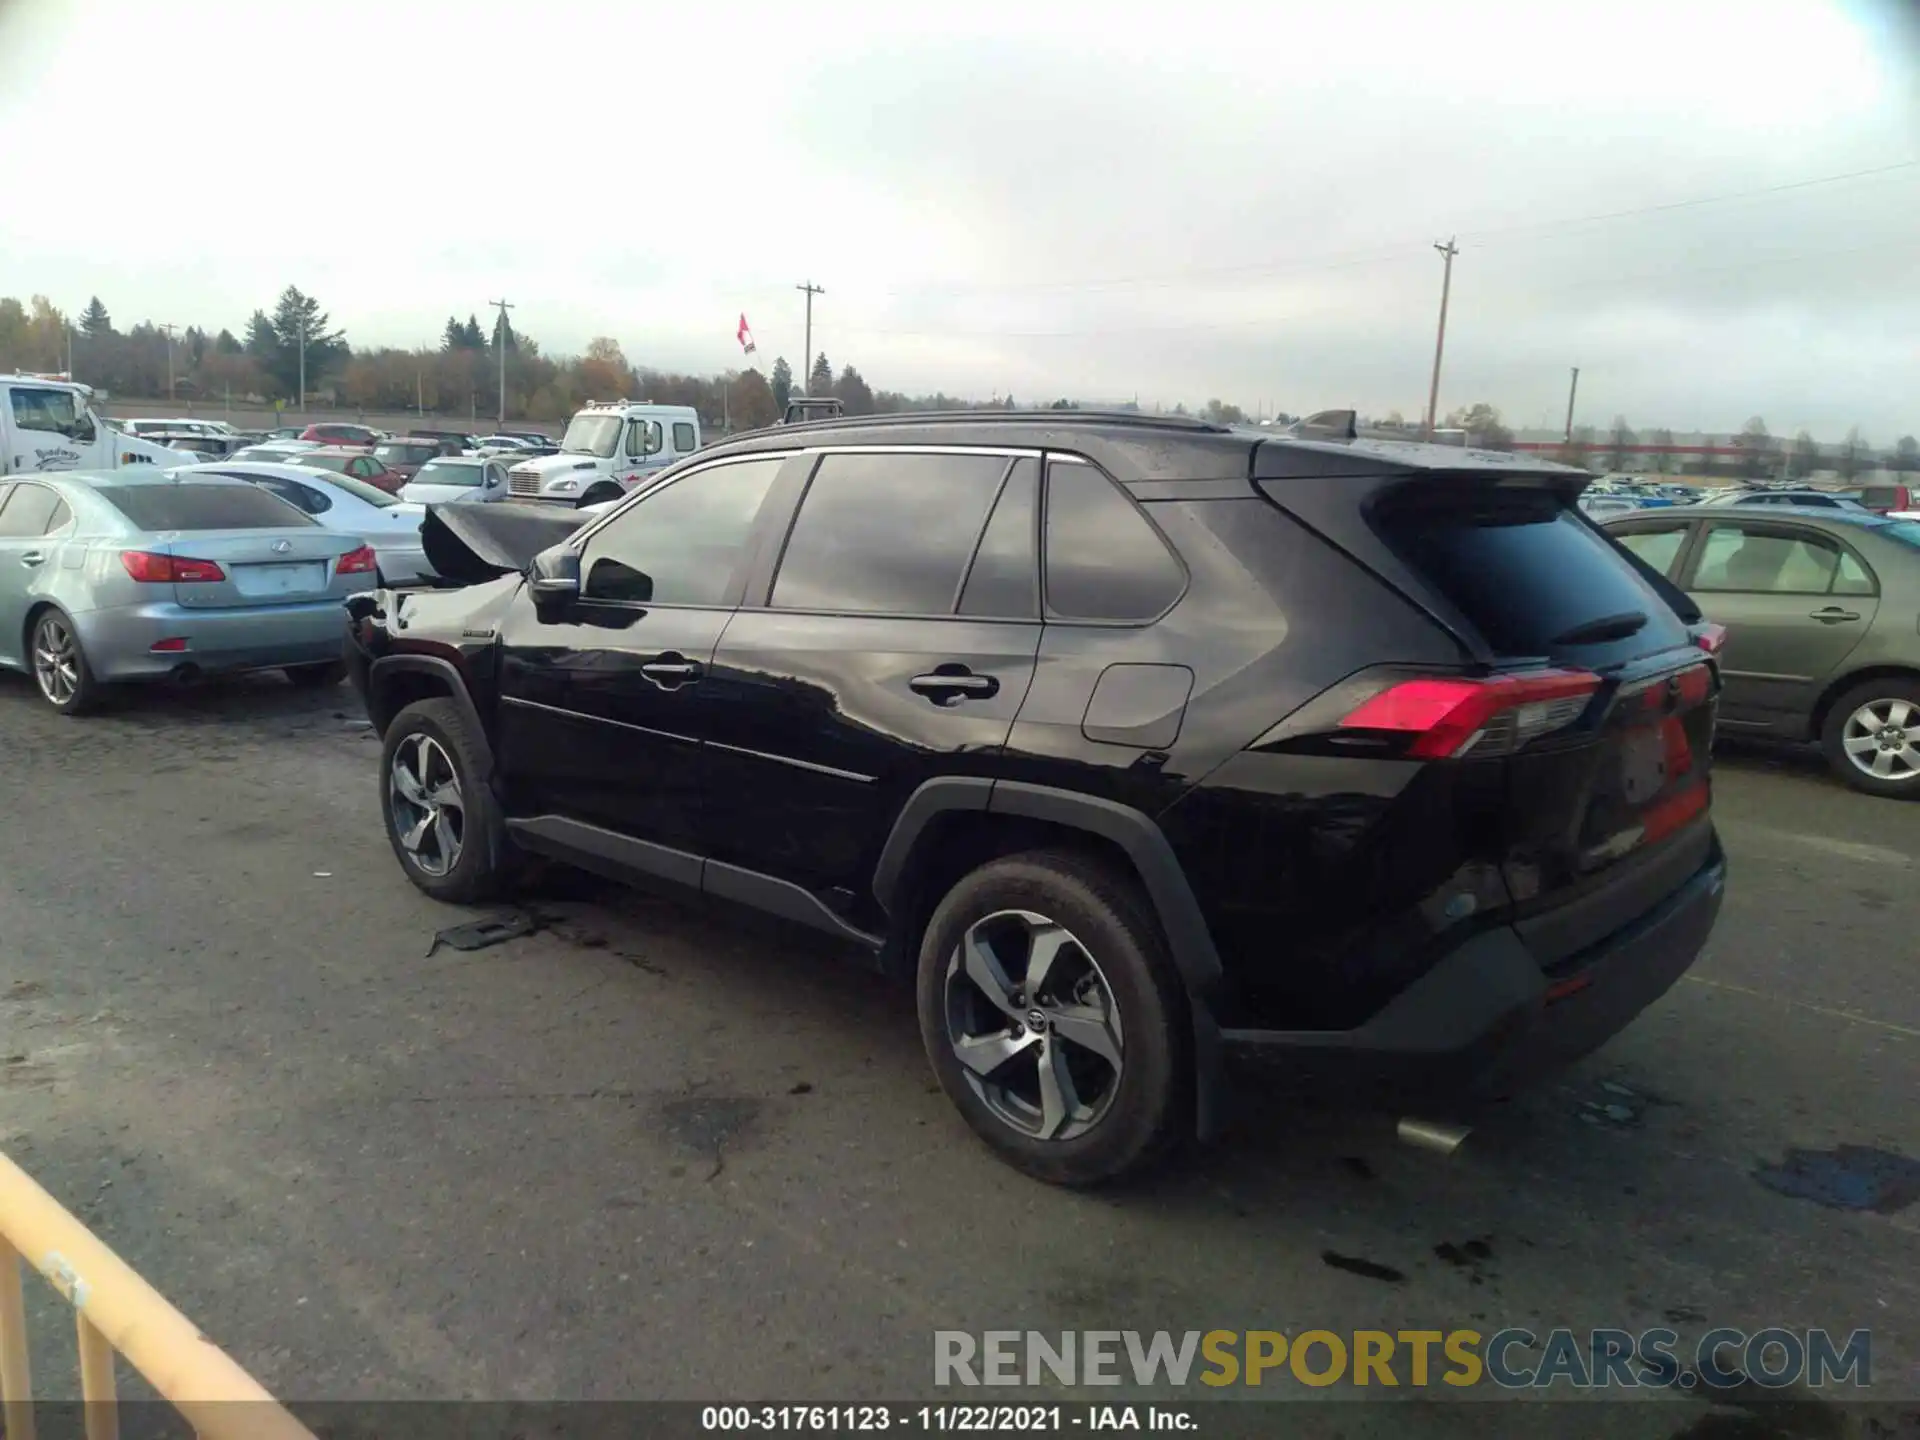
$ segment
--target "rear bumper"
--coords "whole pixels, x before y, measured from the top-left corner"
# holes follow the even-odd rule
[[[340,661],[346,614],[338,599],[278,606],[243,609],[203,609],[162,602],[85,613],[73,617],[91,669],[100,679],[113,682],[164,678],[191,666],[191,671],[210,674]],[[185,639],[185,649],[154,652],[154,643],[176,638]]]
[[[1220,1034],[1228,1068],[1246,1074],[1357,1098],[1415,1100],[1424,1105],[1503,1096],[1584,1056],[1620,1031],[1678,980],[1696,959],[1717,918],[1725,884],[1725,856],[1715,836],[1705,864],[1677,890],[1585,952],[1545,972],[1514,929],[1502,926],[1463,943],[1359,1028],[1336,1033],[1230,1029]]]

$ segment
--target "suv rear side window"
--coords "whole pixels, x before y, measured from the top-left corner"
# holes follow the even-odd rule
[[[905,615],[951,615],[977,539],[1011,462],[1005,455],[839,453],[824,455],[805,494],[782,557],[770,602],[774,608]]]
[[[297,508],[250,483],[208,484],[179,483],[101,487],[100,494],[142,531],[248,529],[312,526],[318,523]]]
[[[1007,479],[974,556],[962,594],[959,613],[971,617],[1032,620],[1040,617],[1036,539],[1038,499],[1038,462],[1022,458]]]
[[[1550,490],[1500,491],[1491,486],[1422,480],[1385,498],[1372,519],[1376,530],[1417,571],[1460,610],[1498,654],[1510,657],[1553,656],[1623,639],[1618,634],[1590,641],[1579,638],[1581,628],[1615,617],[1643,614],[1646,622],[1626,638],[1634,655],[1685,644],[1686,628],[1671,606],[1592,525]]]
[[[1185,573],[1151,524],[1127,496],[1093,466],[1058,462],[1049,464],[1045,527],[1045,598],[1049,619],[1139,622],[1155,619],[1172,605],[1185,588]]]

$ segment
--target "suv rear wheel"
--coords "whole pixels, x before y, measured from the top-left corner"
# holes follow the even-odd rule
[[[1184,996],[1157,927],[1133,880],[1096,861],[1064,851],[1037,851],[992,861],[962,878],[936,908],[922,940],[918,965],[918,1004],[923,1040],[941,1086],[978,1135],[1017,1169],[1042,1180],[1070,1186],[1094,1185],[1146,1169],[1164,1157],[1192,1131],[1191,1076]]]
[[[1864,682],[1839,697],[1828,711],[1821,739],[1834,773],[1858,790],[1888,798],[1920,798],[1920,681],[1895,678]]]

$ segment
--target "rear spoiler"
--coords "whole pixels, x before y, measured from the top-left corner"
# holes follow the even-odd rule
[[[539,504],[453,502],[429,505],[421,527],[422,548],[429,563],[441,577],[464,583],[480,583],[507,574],[524,572],[537,554],[569,538],[589,517],[576,508]]]

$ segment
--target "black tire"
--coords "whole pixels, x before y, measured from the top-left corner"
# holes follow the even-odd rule
[[[922,939],[916,976],[922,1040],[942,1088],[980,1138],[1014,1167],[1035,1178],[1064,1186],[1092,1186],[1143,1173],[1165,1160],[1193,1135],[1195,1112],[1190,1020],[1186,997],[1152,912],[1134,878],[1088,856],[1045,849],[994,860],[962,878],[937,905]],[[1031,937],[1029,922],[1007,919],[1007,912],[1029,912],[1064,929],[1075,944],[1062,949],[1056,967],[1094,977],[1096,989],[1075,996],[1102,1000],[1117,1024],[1119,1070],[1084,1051],[1073,1058],[1090,1085],[1073,1076],[1075,1103],[1089,1112],[1045,1139],[1044,1095],[1029,1115],[1015,1114],[1029,1052],[1036,1076],[1050,1045],[1063,1054],[1050,1014],[1061,1012],[1060,996],[1024,995],[1025,961],[1011,1010],[1025,1009],[1039,1023],[1023,1028],[999,1011],[981,1006],[985,990],[954,974],[961,943],[978,924],[1020,926]],[[983,1079],[959,1059],[956,1037],[1026,1047],[992,1074],[1009,1080]],[[1064,1006],[1084,1016],[1101,1005]]]
[[[379,785],[382,815],[392,848],[408,878],[426,895],[449,903],[468,904],[496,897],[507,884],[507,847],[500,808],[489,784],[481,778],[480,749],[463,710],[451,699],[439,698],[417,701],[403,708],[388,726],[384,739]],[[439,867],[446,858],[442,828],[431,822],[421,831],[416,849],[407,842],[430,807],[413,805],[395,778],[396,758],[404,754],[416,780],[424,760],[429,781],[439,779],[443,768],[420,748],[422,739],[444,759],[457,787],[459,817],[446,816],[457,846],[450,865]]]
[[[346,665],[342,662],[327,662],[323,663],[286,667],[284,673],[293,686],[300,689],[319,689],[337,685],[346,678]]]
[[[1821,733],[1821,744],[1833,773],[1857,790],[1885,798],[1920,799],[1920,744],[1909,739],[1902,749],[1895,749],[1891,725],[1884,730],[1885,748],[1869,720],[1876,711],[1879,718],[1901,721],[1909,737],[1920,731],[1920,679],[1895,677],[1863,682],[1840,695],[1829,708]],[[1885,753],[1891,774],[1873,774],[1871,764]],[[1861,751],[1864,767],[1848,749],[1849,744],[1872,747]]]
[[[49,606],[36,613],[28,633],[28,664],[41,699],[61,714],[80,716],[99,709],[107,689],[94,675],[88,663],[76,629],[70,617],[56,607]],[[41,658],[44,653],[63,657],[54,666],[42,668]]]

